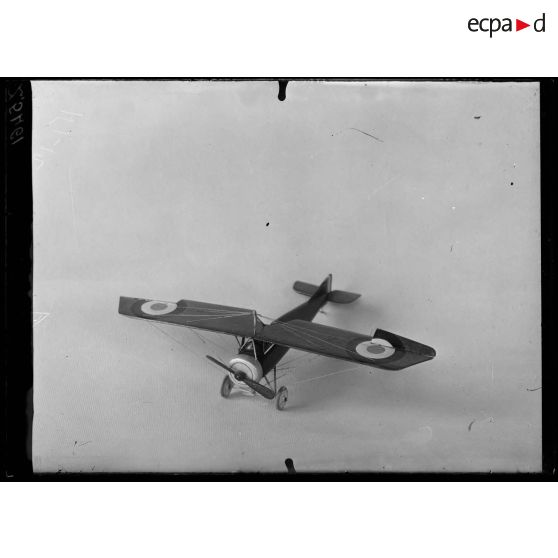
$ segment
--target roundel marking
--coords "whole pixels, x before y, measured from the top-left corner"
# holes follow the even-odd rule
[[[155,316],[168,314],[172,312],[177,309],[177,304],[173,303],[164,302],[156,301],[148,301],[141,305],[141,311],[146,314]]]
[[[389,342],[384,339],[378,338],[374,338],[360,343],[355,347],[355,351],[361,356],[365,358],[374,360],[385,359],[391,356],[395,353],[395,349]]]
[[[380,354],[384,353],[386,349],[381,345],[369,345],[365,348],[367,352],[373,354]]]

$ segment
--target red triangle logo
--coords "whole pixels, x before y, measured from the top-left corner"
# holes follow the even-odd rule
[[[531,25],[522,21],[523,20],[516,19],[516,31],[519,31],[526,28],[530,26]]]

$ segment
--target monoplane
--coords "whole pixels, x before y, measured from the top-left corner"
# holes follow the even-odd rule
[[[276,400],[276,409],[284,410],[288,397],[288,389],[284,386],[277,388],[277,365],[291,348],[307,352],[391,371],[397,371],[434,358],[437,352],[431,347],[378,328],[372,336],[311,322],[327,302],[346,304],[354,301],[361,296],[355,293],[332,289],[332,278],[331,274],[318,286],[300,281],[294,283],[293,288],[296,292],[309,297],[307,301],[267,324],[263,321],[263,317],[254,310],[183,299],[176,303],[142,298],[120,297],[119,311],[122,315],[236,336],[239,346],[238,353],[226,364],[210,355],[205,357],[226,372],[220,391],[222,397],[228,398],[235,389]],[[269,380],[273,371],[273,381]]]

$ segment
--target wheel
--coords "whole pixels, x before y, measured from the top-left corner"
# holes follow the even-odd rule
[[[223,398],[229,398],[231,391],[233,387],[233,383],[229,376],[228,375],[224,377],[221,387],[220,392],[220,393]]]
[[[278,390],[276,398],[276,408],[280,411],[284,409],[288,400],[288,392],[287,388],[283,386]]]

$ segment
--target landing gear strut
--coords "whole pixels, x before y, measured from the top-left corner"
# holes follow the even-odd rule
[[[276,394],[276,408],[281,411],[285,408],[288,398],[288,392],[287,387],[283,386],[277,390],[277,379],[276,368],[274,368],[274,380],[273,378],[274,386],[274,390]]]

